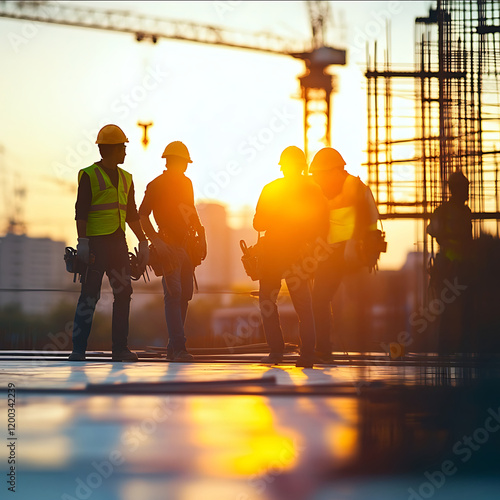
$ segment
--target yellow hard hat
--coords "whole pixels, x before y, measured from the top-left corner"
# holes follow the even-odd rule
[[[169,156],[178,156],[187,159],[188,163],[192,163],[191,157],[187,148],[181,141],[174,141],[167,145],[162,155],[162,158],[166,158]]]
[[[327,171],[335,169],[343,169],[346,164],[343,158],[338,151],[332,148],[328,147],[322,149],[316,153],[310,166],[309,171],[312,173],[322,171]]]
[[[295,146],[289,146],[283,150],[280,157],[279,164],[283,168],[284,165],[289,165],[300,166],[304,171],[307,167],[307,163],[304,152],[299,148]]]
[[[116,125],[112,124],[108,124],[101,128],[97,136],[96,144],[122,144],[126,142],[129,142],[127,138],[121,128]]]

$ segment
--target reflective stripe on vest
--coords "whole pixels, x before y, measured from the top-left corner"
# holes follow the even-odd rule
[[[125,225],[128,196],[129,190],[132,184],[132,175],[118,167],[118,188],[114,187],[108,175],[98,165],[94,164],[84,169],[79,172],[79,182],[84,172],[89,175],[92,195],[92,199],[87,221],[87,235],[92,236],[112,234],[120,227],[125,231]]]

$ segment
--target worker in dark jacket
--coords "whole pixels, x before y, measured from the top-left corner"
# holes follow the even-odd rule
[[[132,175],[118,166],[125,161],[125,144],[128,140],[123,132],[118,126],[109,124],[103,127],[99,132],[96,140],[101,156],[101,160],[79,172],[79,181],[76,205],[76,220],[78,236],[77,255],[78,259],[88,265],[76,311],[73,329],[73,351],[69,357],[71,361],[84,361],[94,312],[99,297],[103,274],[107,273],[114,296],[112,319],[112,360],[117,361],[138,361],[137,355],[129,350],[127,345],[130,302],[132,292],[128,251],[125,235],[126,222],[139,240],[139,268],[145,269],[149,254],[148,243],[142,230],[135,202],[134,188]]]
[[[194,196],[192,182],[185,174],[188,164],[192,162],[187,148],[181,141],[175,141],[167,145],[162,156],[166,161],[166,170],[159,176],[148,184],[139,212],[142,225],[146,234],[151,241],[164,265],[163,281],[165,314],[168,331],[167,359],[177,361],[189,361],[194,358],[186,349],[186,341],[184,326],[189,302],[193,294],[193,267],[206,258],[206,245],[205,232],[194,204]],[[191,251],[195,239],[200,255],[195,257]],[[152,212],[159,231],[154,229],[149,217]]]
[[[435,295],[443,304],[443,310],[439,317],[438,336],[438,353],[445,354],[462,352],[468,352],[474,347],[472,316],[473,303],[472,278],[472,216],[470,208],[466,204],[468,199],[469,181],[461,171],[455,171],[448,177],[448,185],[451,197],[435,209],[427,229],[428,234],[436,238],[439,245],[439,250],[432,265],[430,282],[431,288]],[[451,300],[444,300],[449,283],[460,289],[460,294]]]
[[[312,276],[303,265],[311,246],[318,237],[325,238],[328,227],[327,204],[320,188],[307,177],[301,174],[308,168],[303,150],[291,145],[282,152],[279,163],[284,177],[276,180],[265,186],[259,198],[253,223],[254,228],[259,232],[266,231],[262,243],[259,300],[265,334],[271,353],[261,361],[273,364],[278,363],[283,359],[284,343],[276,302],[281,285],[281,279],[285,278],[293,304],[299,318],[299,328],[301,344],[301,354],[297,361],[297,366],[312,367],[314,359],[315,333],[311,296],[310,283]]]

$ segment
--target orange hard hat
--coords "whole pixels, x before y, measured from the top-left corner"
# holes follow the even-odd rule
[[[168,144],[165,149],[162,155],[162,158],[165,158],[169,156],[178,156],[185,159],[190,163],[192,162],[188,149],[181,141],[175,141]]]
[[[330,147],[326,147],[317,152],[313,159],[309,169],[311,173],[322,171],[327,171],[335,169],[343,169],[346,164],[343,158],[338,151]]]
[[[299,148],[295,146],[289,146],[283,150],[280,157],[279,164],[283,168],[284,165],[292,165],[300,167],[304,171],[307,167],[307,163],[304,152]]]
[[[108,124],[101,128],[97,135],[96,144],[122,144],[126,142],[129,142],[127,138],[121,128],[116,125],[112,124]]]

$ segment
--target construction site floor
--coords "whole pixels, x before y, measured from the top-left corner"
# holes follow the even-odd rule
[[[111,363],[108,353],[95,353],[85,362],[67,362],[65,353],[0,352],[0,423],[0,435],[4,441],[0,454],[0,498],[48,500],[165,500],[264,500],[421,499],[496,499],[500,490],[500,362],[496,359],[418,356],[392,361],[380,355],[338,355],[336,365],[317,365],[311,369],[295,368],[293,354],[274,367],[259,363],[260,355],[202,356],[192,363],[170,362],[145,354],[138,363]]]

